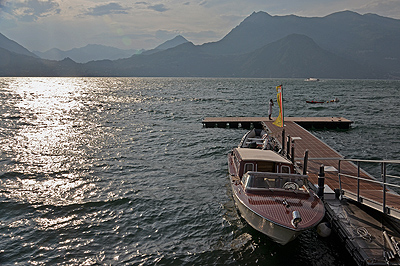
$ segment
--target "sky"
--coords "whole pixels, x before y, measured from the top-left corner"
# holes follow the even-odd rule
[[[168,40],[180,35],[197,45],[220,40],[242,21],[254,12],[263,11],[271,15],[295,15],[305,17],[322,17],[339,11],[350,10],[361,14],[372,13],[391,18],[400,19],[400,0],[182,0],[136,0],[4,0],[0,0],[0,33],[17,42],[29,50],[43,52],[53,48],[68,50],[85,46],[89,44],[100,44],[125,49],[151,49]]]

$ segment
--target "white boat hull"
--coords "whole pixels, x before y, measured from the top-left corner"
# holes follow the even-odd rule
[[[245,206],[234,193],[234,198],[239,210],[241,215],[247,222],[249,224],[256,230],[266,235],[279,244],[284,245],[293,240],[305,230],[296,230],[289,228],[284,227],[278,224],[273,223],[265,218],[254,212]]]

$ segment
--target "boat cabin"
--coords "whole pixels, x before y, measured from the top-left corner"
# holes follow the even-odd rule
[[[281,173],[290,174],[294,173],[294,169],[293,165],[291,161],[281,156],[275,152],[271,150],[252,149],[244,148],[236,148],[232,150],[231,157],[231,174],[235,175],[241,178],[245,173],[250,171],[257,172],[262,172]]]

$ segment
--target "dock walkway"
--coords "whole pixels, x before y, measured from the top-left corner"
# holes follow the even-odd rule
[[[317,185],[318,181],[318,174],[322,164],[325,168],[325,184],[332,189],[340,189],[344,191],[344,195],[354,199],[357,194],[358,188],[356,180],[345,175],[358,176],[358,166],[349,161],[345,161],[343,156],[303,128],[295,123],[285,121],[285,135],[295,139],[294,143],[295,147],[295,151],[294,158],[298,161],[304,157],[305,150],[308,150],[309,161],[308,162],[307,170],[310,181]],[[360,198],[355,199],[379,211],[384,209],[377,206],[382,206],[383,200],[383,187],[379,184],[372,182],[360,181],[359,188],[359,192]],[[394,217],[400,219],[400,196],[396,193],[386,193],[386,209],[385,213]],[[272,124],[272,121],[264,121],[265,125],[277,140],[282,140],[282,129]],[[360,168],[360,177],[365,179],[374,180],[372,176]],[[340,170],[341,176],[341,184],[339,184],[338,171]]]
[[[320,165],[325,165],[325,184],[334,189],[340,189],[338,173],[340,166],[341,180],[341,188],[347,196],[352,197],[357,193],[357,182],[353,179],[343,175],[350,175],[357,176],[358,168],[355,164],[349,161],[341,161],[339,167],[339,160],[344,158],[343,156],[306,130],[293,122],[285,122],[285,135],[295,139],[295,159],[300,159],[304,157],[305,150],[308,150],[309,161],[307,169],[309,177],[312,182],[318,183],[318,176]],[[362,181],[360,183],[360,192],[361,200],[370,207],[381,210],[375,204],[382,205],[383,197],[383,187],[377,183]],[[400,219],[400,195],[393,193],[386,193],[386,199],[387,213],[395,217]],[[277,127],[270,121],[263,121],[276,139],[282,140],[282,132],[281,128]],[[372,180],[375,179],[361,168],[359,177]]]

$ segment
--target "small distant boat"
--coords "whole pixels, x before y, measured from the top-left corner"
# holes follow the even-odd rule
[[[319,103],[326,103],[323,101],[306,101],[306,103],[316,104]]]
[[[339,99],[336,97],[335,99],[328,101],[326,102],[339,102]]]
[[[314,81],[312,82],[321,81],[317,78],[313,78],[311,77],[304,80],[305,81]]]
[[[316,104],[319,103],[325,103],[325,101],[306,101],[306,103]],[[339,100],[336,96],[336,98],[332,100],[326,101],[326,103],[335,102],[339,102]]]
[[[228,155],[228,161],[231,184],[234,200],[243,218],[255,229],[268,236],[277,243],[284,245],[293,240],[304,231],[315,226],[323,219],[325,212],[324,205],[317,195],[308,187],[308,176],[296,173],[293,163],[276,152],[278,146],[273,145],[277,143],[262,130],[254,130],[246,133],[238,147],[233,149]],[[256,145],[250,144],[254,141]]]

